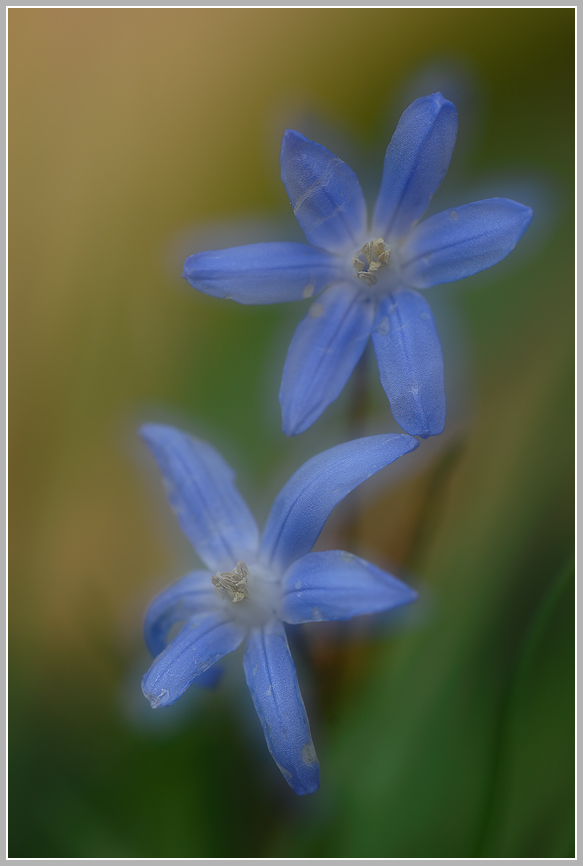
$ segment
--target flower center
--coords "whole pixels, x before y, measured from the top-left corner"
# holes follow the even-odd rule
[[[388,264],[391,256],[391,248],[387,246],[382,238],[366,242],[363,246],[352,258],[351,264],[355,271],[357,277],[361,279],[369,285],[373,285],[377,283],[377,272]]]
[[[211,581],[215,587],[215,592],[223,598],[234,603],[238,603],[249,597],[247,586],[248,578],[248,568],[244,562],[238,561],[234,569],[230,572],[216,574],[211,577]]]
[[[253,627],[264,623],[274,616],[278,607],[281,591],[280,580],[260,563],[252,561],[249,566],[244,561],[238,561],[232,571],[216,573],[210,578],[216,593],[221,600],[221,604],[228,618],[233,619],[248,627]]]

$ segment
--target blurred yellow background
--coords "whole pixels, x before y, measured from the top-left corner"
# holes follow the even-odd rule
[[[9,342],[10,622],[13,856],[93,857],[112,856],[570,856],[569,757],[552,796],[568,822],[548,814],[542,781],[505,783],[505,764],[492,781],[488,770],[505,748],[505,676],[556,572],[562,574],[572,545],[573,187],[573,9],[9,9],[9,12]],[[344,758],[391,729],[364,669],[347,682],[321,663],[338,691],[324,702],[316,745],[324,767],[321,800],[291,801],[259,751],[260,781],[254,780],[245,727],[235,739],[229,697],[209,698],[208,712],[163,741],[124,716],[124,692],[136,688],[149,662],[140,636],[144,608],[152,595],[191,566],[190,556],[135,432],[142,422],[167,418],[214,442],[238,470],[243,492],[264,517],[272,495],[304,458],[348,437],[338,413],[291,443],[281,433],[276,396],[287,344],[303,312],[298,305],[248,308],[199,296],[180,280],[182,263],[208,229],[218,246],[269,239],[295,239],[297,230],[278,173],[282,130],[302,121],[375,189],[391,131],[412,98],[440,89],[458,104],[461,135],[440,197],[443,207],[496,195],[517,198],[535,209],[533,225],[513,259],[459,286],[431,292],[452,383],[466,364],[470,397],[453,396],[443,445],[421,443],[428,456],[361,519],[361,544],[431,584],[438,609],[453,618],[407,635],[397,675],[387,662],[387,687],[404,714],[394,729],[404,776],[402,829],[382,826],[384,810],[397,802],[401,777],[364,747],[361,762]],[[437,705],[419,703],[425,677],[448,711],[470,687],[494,696],[485,710],[479,701],[459,716],[485,735],[481,746],[445,739],[433,745],[436,765],[416,764],[417,742]],[[522,783],[541,792],[541,801],[523,809],[510,829],[496,815],[513,813]],[[484,658],[476,670],[456,670],[453,661],[483,638]],[[227,840],[223,799],[245,800]],[[379,636],[368,662],[382,667],[395,653]],[[380,810],[372,830],[358,807],[367,791]],[[443,827],[443,810],[471,802],[457,827]],[[463,346],[458,352],[445,344],[452,309]],[[568,676],[558,711],[569,745]],[[393,429],[381,394],[375,402],[376,424]],[[446,776],[458,773],[454,796],[443,792]],[[270,225],[271,237],[253,233],[260,222]],[[354,671],[341,649],[332,658]],[[494,674],[488,666],[486,647],[494,648]],[[358,707],[372,729],[359,729]],[[558,631],[570,624],[568,604]]]

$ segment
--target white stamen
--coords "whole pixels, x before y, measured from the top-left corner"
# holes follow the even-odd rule
[[[389,263],[391,252],[391,248],[387,246],[382,238],[366,242],[361,249],[352,257],[352,265],[356,273],[356,276],[364,281],[369,285],[373,285],[377,283],[377,277],[376,272]]]
[[[247,589],[248,569],[244,562],[238,561],[233,571],[226,573],[220,573],[212,576],[211,580],[218,595],[235,603],[240,602],[249,597]]]

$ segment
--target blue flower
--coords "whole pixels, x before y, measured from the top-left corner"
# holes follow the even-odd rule
[[[286,780],[298,795],[312,793],[319,787],[319,767],[283,624],[327,620],[344,620],[360,614],[380,612],[415,600],[415,592],[395,578],[362,559],[342,551],[310,552],[332,508],[367,478],[420,444],[407,435],[379,435],[339,445],[307,461],[277,495],[261,537],[252,515],[234,484],[234,472],[213,447],[170,427],[149,424],[140,431],[152,451],[165,480],[169,498],[183,530],[208,569],[192,571],[153,600],[145,620],[145,639],[155,659],[142,681],[142,689],[154,708],[175,703],[192,683],[222,657],[238,648],[245,638],[244,674],[270,751]],[[184,621],[183,627],[170,643],[166,641],[172,625]]]
[[[296,217],[311,246],[299,243],[265,243],[195,254],[187,258],[183,275],[193,287],[213,297],[228,298],[244,304],[266,304],[299,300],[321,294],[296,330],[286,358],[280,393],[284,432],[291,436],[305,431],[340,393],[371,336],[382,381],[394,418],[408,434],[424,437],[441,433],[445,422],[445,398],[442,351],[430,307],[417,290],[468,277],[499,262],[510,253],[532,220],[531,209],[508,199],[496,198],[475,202],[437,214],[418,224],[446,173],[457,137],[457,112],[453,104],[438,93],[417,99],[403,114],[386,152],[380,190],[369,227],[364,195],[354,171],[324,147],[289,129],[284,133],[281,155],[281,176]]]

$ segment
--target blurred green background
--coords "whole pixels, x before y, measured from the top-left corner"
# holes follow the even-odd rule
[[[573,857],[573,699],[574,9],[25,9],[11,8],[9,18],[10,857]],[[144,420],[167,420],[212,441],[238,470],[240,488],[262,520],[281,483],[309,456],[354,434],[346,418],[347,394],[301,437],[289,441],[281,434],[277,393],[287,344],[304,311],[301,304],[248,308],[199,296],[180,279],[183,259],[198,249],[299,236],[278,172],[280,134],[291,125],[331,148],[355,169],[373,203],[386,145],[401,113],[415,97],[438,90],[458,104],[459,134],[451,168],[431,207],[433,212],[492,195],[514,198],[535,208],[533,224],[511,257],[485,274],[427,292],[443,343],[449,404],[447,430],[361,488],[331,519],[320,546],[347,546],[415,584],[422,597],[403,617],[299,629],[292,646],[322,768],[321,790],[302,799],[289,790],[265,749],[236,655],[215,693],[192,688],[174,708],[153,713],[140,693],[140,677],[150,663],[140,634],[148,599],[196,562],[165,501],[162,485],[135,431]],[[365,433],[396,429],[372,363]]]

